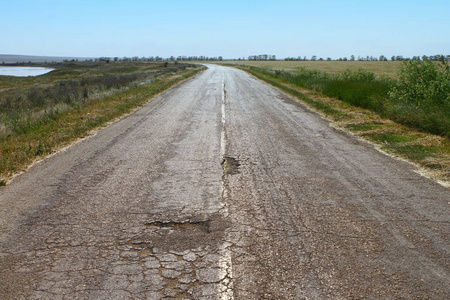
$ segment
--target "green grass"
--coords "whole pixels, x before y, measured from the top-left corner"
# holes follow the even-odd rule
[[[377,79],[374,74],[363,70],[352,72],[350,71],[344,72],[339,75],[333,75],[315,70],[306,69],[301,69],[295,73],[280,71],[268,71],[263,69],[251,67],[251,71],[258,71],[269,77],[280,79],[281,81],[296,85],[303,88],[313,90],[321,93],[329,97],[335,98],[356,106],[371,109],[377,112],[382,112],[382,101],[388,97],[390,79]]]
[[[405,157],[410,160],[415,161],[422,161],[428,158],[433,157],[437,150],[436,148],[431,146],[417,145],[403,145],[395,144],[393,145],[385,146],[384,148],[388,150],[393,151],[398,155]]]
[[[439,148],[431,146],[416,144],[410,144],[417,141],[419,137],[405,134],[401,135],[387,132],[381,133],[365,134],[369,139],[380,144],[383,144],[382,149],[389,151],[406,158],[409,160],[419,162],[434,156],[438,149]]]

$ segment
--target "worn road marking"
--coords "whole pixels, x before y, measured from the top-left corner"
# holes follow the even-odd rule
[[[224,284],[226,287],[225,291],[219,287],[218,294],[220,299],[234,299],[233,291],[232,278],[232,270],[231,253],[229,249],[231,245],[227,242],[224,242],[222,246],[221,253],[221,257],[219,261],[220,277],[225,277]],[[225,110],[226,100],[226,94],[224,78],[222,73],[222,91],[221,112],[222,128],[221,132],[220,151],[221,161],[223,161],[226,157],[227,140],[226,131],[226,114]],[[222,180],[221,192],[222,198],[222,207],[221,211],[225,218],[228,216],[228,209],[224,202],[228,197],[228,193],[225,181],[226,174],[224,169],[224,174]]]

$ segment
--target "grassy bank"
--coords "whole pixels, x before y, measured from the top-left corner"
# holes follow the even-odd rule
[[[390,101],[387,94],[389,90],[389,79],[383,79],[376,83],[377,88],[371,87],[364,91],[367,81],[373,81],[373,77],[364,71],[345,75],[328,86],[329,75],[325,75],[320,79],[323,73],[315,71],[304,72],[318,77],[314,80],[307,76],[285,72],[276,72],[254,67],[242,66],[240,68],[278,88],[283,91],[294,96],[315,110],[321,113],[334,122],[333,126],[351,132],[355,135],[370,141],[386,152],[413,162],[422,167],[426,175],[450,184],[450,141],[447,135],[436,135],[417,130],[413,127],[400,124],[387,117],[382,111],[375,109],[364,103],[358,107],[356,103],[365,97],[372,97],[372,104],[383,103]],[[346,83],[341,84],[345,77],[358,76],[363,74],[362,78],[369,77],[361,82],[350,80]],[[351,95],[346,102],[337,98],[344,98],[335,95],[342,91]],[[328,97],[323,91],[329,89],[335,97]],[[354,94],[346,89],[355,89]]]
[[[423,87],[417,87],[410,78],[404,79],[415,66],[406,66],[407,71],[401,70],[399,81],[386,77],[377,78],[374,73],[362,69],[355,71],[348,70],[338,74],[334,74],[303,68],[294,73],[285,71],[271,70],[253,67],[247,67],[251,72],[263,73],[268,77],[318,92],[326,96],[336,98],[352,105],[373,110],[383,116],[422,131],[440,135],[450,138],[450,100],[448,95],[450,88],[445,86],[450,84],[450,80],[448,79],[435,83],[431,78],[423,83]],[[420,73],[414,76],[422,78],[426,72],[420,69]],[[437,66],[438,72],[449,66]],[[435,66],[430,61],[429,66]],[[411,88],[412,84],[417,88]]]
[[[0,81],[0,184],[4,184],[14,174],[23,170],[35,160],[47,155],[76,140],[87,135],[90,131],[144,104],[153,96],[169,88],[175,84],[199,72],[202,68],[184,64],[175,64],[127,63],[96,64],[88,63],[72,63],[57,65],[58,70],[42,76],[21,78],[3,76]]]

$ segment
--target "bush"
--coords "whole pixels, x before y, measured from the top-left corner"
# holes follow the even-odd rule
[[[424,61],[413,60],[404,62],[404,68],[401,69],[399,76],[399,82],[393,85],[389,94],[391,98],[409,104],[421,107],[426,107],[438,105],[448,106],[450,103],[450,69],[448,63],[444,59],[439,63],[426,60]]]
[[[443,60],[439,63],[430,61],[415,61],[407,61],[399,74],[399,81],[392,84],[389,94],[392,103],[391,110],[395,115],[394,119],[428,132],[445,136],[450,137],[450,70],[447,62]]]

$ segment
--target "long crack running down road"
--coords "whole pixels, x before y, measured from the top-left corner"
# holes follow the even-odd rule
[[[96,134],[37,164],[0,190],[0,299],[325,299],[450,299],[450,203],[449,190],[415,173],[412,165],[390,158],[351,136],[330,127],[327,121],[275,89],[236,69],[209,65],[206,71],[157,97],[141,109]]]

